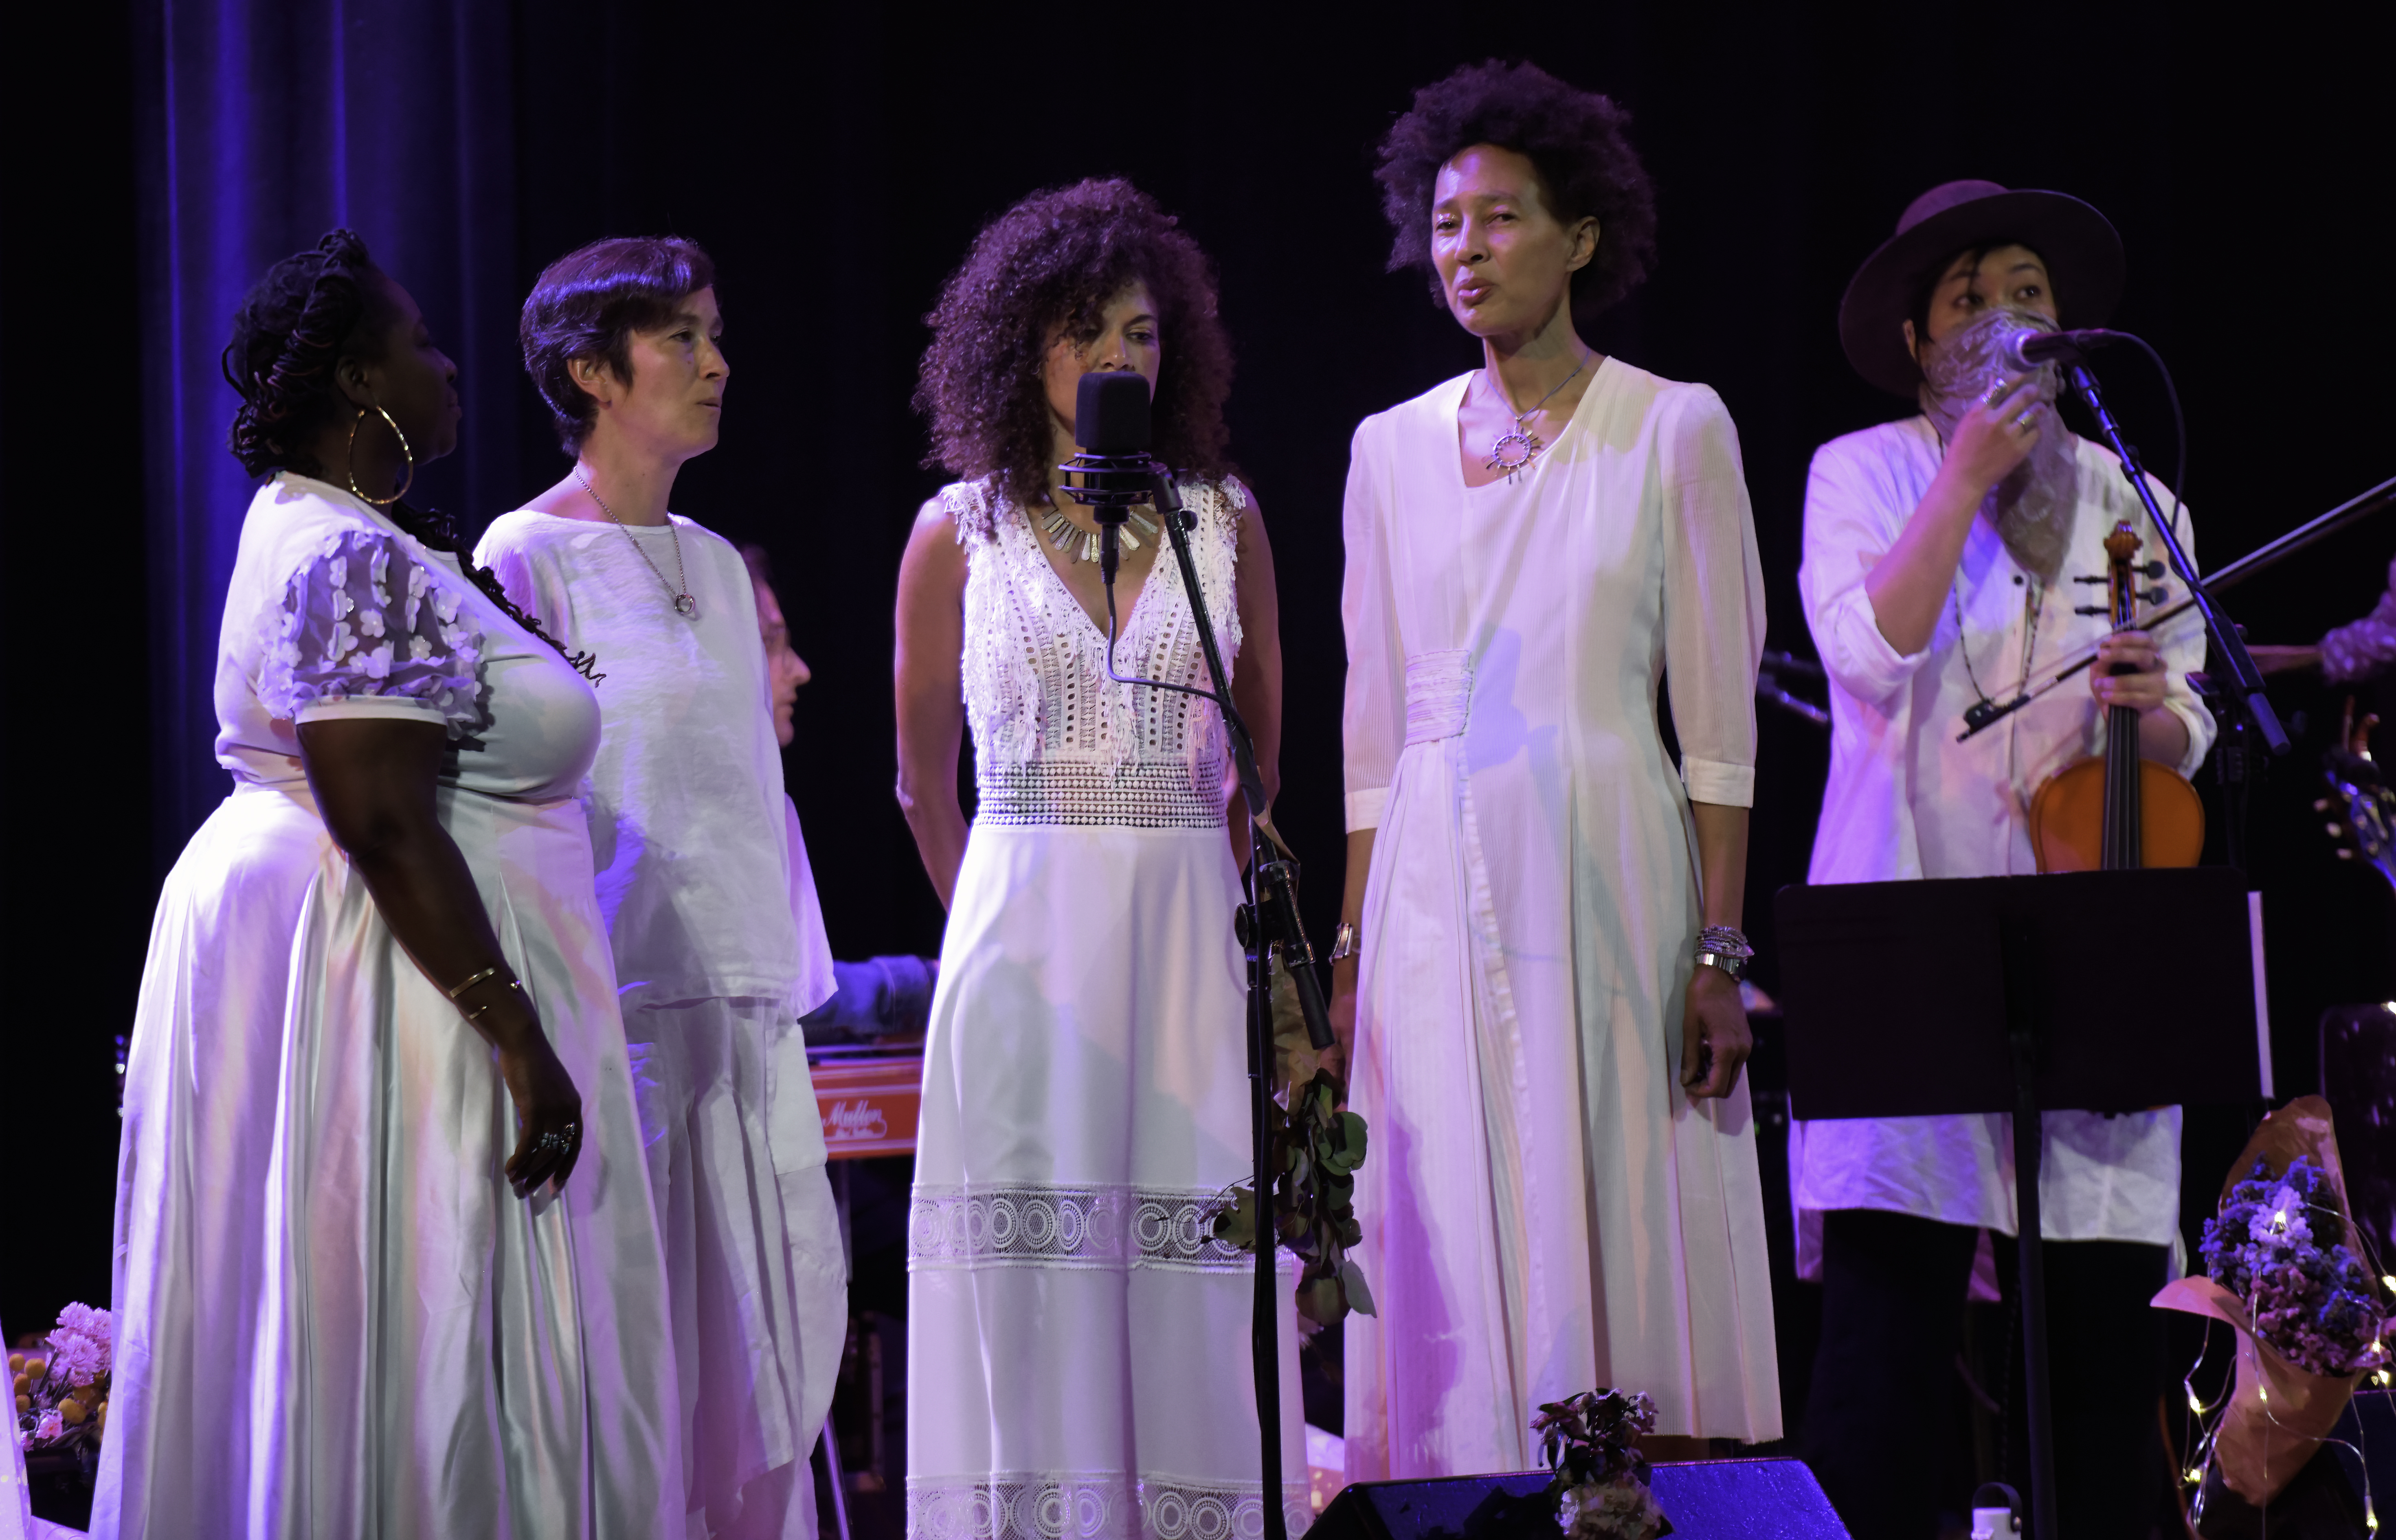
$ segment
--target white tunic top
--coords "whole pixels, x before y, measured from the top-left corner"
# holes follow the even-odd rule
[[[596,652],[606,729],[586,789],[602,907],[608,921],[626,1006],[727,996],[785,1001],[800,1015],[829,999],[834,988],[829,948],[819,922],[802,933],[792,904],[782,771],[751,577],[736,548],[691,521],[672,514],[672,526],[619,527],[519,510],[493,521],[476,552],[512,595],[571,647]],[[677,574],[675,538],[698,616],[679,615],[660,574]]]
[[[1763,584],[1735,430],[1716,394],[1605,359],[1556,442],[1516,479],[1472,489],[1462,481],[1457,413],[1467,376],[1366,420],[1356,432],[1345,509],[1346,780],[1350,828],[1378,828],[1364,909],[1352,1098],[1372,1127],[1372,1151],[1358,1175],[1359,1258],[1382,1313],[1347,1322],[1349,1476],[1403,1478],[1527,1467],[1539,1453],[1527,1427],[1537,1405],[1607,1383],[1653,1395],[1661,1433],[1775,1438],[1781,1427],[1760,1185],[1745,1079],[1728,1098],[1690,1104],[1678,1086],[1684,1006],[1700,912],[1688,800],[1747,806],[1754,767],[1753,679],[1764,629]],[[1684,759],[1677,774],[1662,744],[1655,701],[1664,676]]]
[[[1929,419],[1918,416],[1842,437],[1817,450],[1808,484],[1801,591],[1808,624],[1830,681],[1832,759],[1808,881],[1818,883],[2035,873],[2027,816],[2038,787],[2070,762],[2103,751],[2105,722],[2082,681],[2068,684],[1966,742],[1957,742],[1965,710],[1982,697],[2011,699],[2030,663],[2043,667],[2092,644],[2110,628],[2104,617],[2073,614],[2080,604],[2102,604],[2103,590],[2070,580],[2108,571],[2102,539],[2123,519],[2142,535],[2141,562],[2163,556],[2140,503],[2110,451],[2077,439],[2080,501],[2059,582],[2045,588],[2023,570],[1985,519],[1972,524],[1948,607],[1923,652],[1901,655],[1881,634],[1863,582],[1900,534],[1942,464],[1944,450]],[[1820,1210],[1868,1207],[2014,1233],[2015,1218],[2010,1118],[1993,1115],[1793,1122],[1790,1164],[1801,1276],[1818,1277]],[[2041,1184],[2042,1233],[2049,1239],[2169,1242],[2177,1232],[2179,1110],[2123,1116],[2056,1111],[2045,1116]],[[2189,746],[2177,769],[2191,775],[2208,751],[2215,725],[2185,678],[2203,662],[2203,632],[2191,614],[2160,631],[2170,676],[2167,707],[2188,727]],[[2184,511],[2175,528],[2194,561],[2194,542]],[[2169,490],[2151,483],[2161,507],[2175,507]]]

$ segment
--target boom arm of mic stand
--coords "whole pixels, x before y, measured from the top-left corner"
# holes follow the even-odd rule
[[[2212,573],[2207,591],[2216,592],[2282,562],[2330,535],[2396,502],[2396,478],[2392,478],[2283,534]],[[2040,682],[2032,685],[2026,677],[2010,700],[1976,705],[1965,712],[1966,728],[1956,739],[1963,742],[2036,699],[2092,664],[2096,655],[2092,648],[2075,657],[2070,662],[2043,671]],[[2194,599],[2181,599],[2152,612],[2140,622],[2149,631],[2194,608]]]
[[[1230,741],[1251,824],[1251,848],[1260,856],[1255,864],[1257,914],[1266,928],[1266,939],[1285,948],[1311,1046],[1319,1052],[1335,1043],[1315,963],[1317,959],[1304,930],[1297,901],[1295,863],[1278,853],[1279,843],[1269,835],[1262,821],[1266,803],[1251,736],[1231,698],[1228,677],[1188,543],[1191,517],[1182,506],[1171,472],[1159,470],[1155,477],[1155,503],[1172,546]],[[1277,852],[1269,860],[1261,857],[1267,849]]]
[[[2276,756],[2287,753],[2291,745],[2267,697],[2262,678],[2236,629],[2224,618],[2194,570],[2169,522],[2163,517],[2134,452],[2102,398],[2096,378],[2083,361],[2069,365],[2070,382],[2090,408],[2163,543],[2172,564],[2203,619],[2214,644],[2228,665],[2225,680],[2231,695],[2261,734],[2269,751]]]

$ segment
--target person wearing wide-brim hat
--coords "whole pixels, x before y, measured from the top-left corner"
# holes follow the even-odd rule
[[[2102,214],[2069,195],[1960,180],[1923,193],[1852,278],[1838,318],[1846,356],[1861,376],[1923,410],[1822,445],[1810,469],[1800,588],[1809,627],[1830,681],[1833,754],[1808,881],[1819,883],[2033,872],[2027,809],[2039,785],[2066,763],[2101,750],[2105,705],[2137,709],[2142,755],[2192,772],[2210,745],[2213,725],[2184,679],[2203,657],[2202,631],[2179,625],[2107,641],[2088,696],[2059,690],[1965,742],[1956,741],[1968,706],[2009,695],[2030,667],[2099,643],[2107,618],[2080,613],[2076,577],[2106,571],[2103,537],[2124,519],[2150,544],[2155,533],[2112,454],[2070,432],[2054,412],[2055,371],[2008,372],[2000,343],[2015,329],[2101,325],[2123,292],[2123,248]],[[1790,1153],[1801,1273],[1824,1282],[1822,1336],[1805,1422],[1808,1458],[1857,1540],[1928,1533],[1936,1523],[1941,1407],[1951,1394],[1963,1302],[1983,1231],[1993,1238],[1997,1273],[2010,1280],[2015,1221],[2009,1120],[1972,1116],[1793,1122]],[[2163,1343],[2149,1300],[2163,1281],[2178,1214],[2178,1109],[2110,1118],[2063,1111],[2045,1116],[2042,1178],[2058,1498],[2076,1533],[2141,1533],[2163,1466],[2152,1448]],[[1926,1002],[1923,1046],[1937,1052],[1941,1021]],[[2182,542],[2190,539],[2185,511],[2171,513]]]

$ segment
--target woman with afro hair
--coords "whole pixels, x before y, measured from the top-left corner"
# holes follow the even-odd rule
[[[1652,192],[1616,105],[1528,66],[1489,62],[1424,88],[1383,140],[1378,175],[1396,239],[1391,266],[1423,269],[1434,297],[1483,347],[1484,365],[1364,421],[1354,436],[1345,510],[1345,773],[1349,852],[1333,1016],[1351,1041],[1351,1096],[1373,1129],[1375,1156],[1359,1172],[1360,1258],[1381,1313],[1350,1321],[1346,1338],[1348,1474],[1353,1480],[1519,1469],[1537,1464],[1536,1407],[1604,1384],[1648,1394],[1658,1414],[1651,1453],[1699,1454],[1701,1438],[1777,1438],[1781,1426],[1760,1186],[1743,1063],[1750,1045],[1737,977],[1748,952],[1738,929],[1755,748],[1751,697],[1765,621],[1760,567],[1735,430],[1712,390],[1666,380],[1590,349],[1576,326],[1642,279],[1654,248]],[[1682,756],[1676,770],[1657,724],[1658,685],[1666,686]]]
[[[1210,1205],[1250,1164],[1242,957],[1230,923],[1240,897],[1226,741],[1219,712],[1184,694],[1120,682],[1114,675],[1206,686],[1191,604],[1204,602],[1217,629],[1270,798],[1277,782],[1280,672],[1272,564],[1258,506],[1224,458],[1230,354],[1205,257],[1148,195],[1117,179],[1035,193],[983,229],[935,309],[915,402],[930,419],[934,460],[959,478],[921,509],[901,565],[898,607],[898,795],[948,917],[929,1029],[909,1241],[908,1533],[1000,1540],[1259,1533],[1265,1501],[1282,1502],[1293,1533],[1306,1523],[1293,1331],[1280,1333],[1284,1492],[1262,1491],[1249,1341],[1253,1261],[1212,1239]],[[1083,375],[1137,370],[1152,391],[1154,452],[1179,468],[1201,594],[1187,593],[1151,510],[1134,511],[1112,604],[1100,586],[1091,515],[1059,492]],[[970,826],[956,795],[959,740],[970,722],[978,796]]]
[[[410,299],[347,230],[270,269],[242,304],[223,365],[239,401],[230,447],[260,486],[243,521],[216,669],[217,752],[233,790],[185,848],[161,893],[128,1051],[115,1223],[113,1411],[100,1466],[91,1532],[105,1536],[648,1537],[681,1533],[681,1474],[664,1278],[611,962],[578,790],[600,742],[590,658],[568,659],[468,560],[446,523],[403,500],[417,468],[457,445],[457,376]]]

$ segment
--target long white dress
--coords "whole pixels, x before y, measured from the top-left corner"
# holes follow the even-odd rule
[[[845,1262],[797,1016],[829,999],[834,984],[819,910],[792,899],[804,855],[785,795],[751,576],[733,546],[687,519],[632,529],[518,510],[493,521],[477,551],[512,599],[574,650],[596,653],[603,740],[583,790],[669,1272],[678,1370],[688,1533],[696,1540],[811,1540],[818,1528],[807,1460],[828,1412],[847,1321]],[[677,613],[664,573],[686,578],[697,613]]]
[[[1764,628],[1763,587],[1735,431],[1716,394],[1605,359],[1556,441],[1517,479],[1469,489],[1458,464],[1462,376],[1362,423],[1355,436],[1346,505],[1346,777],[1350,829],[1378,829],[1364,905],[1352,1100],[1373,1130],[1355,1200],[1378,1318],[1351,1318],[1346,1335],[1347,1474],[1354,1480],[1525,1468],[1537,1463],[1528,1421],[1537,1404],[1605,1384],[1652,1395],[1661,1433],[1769,1440],[1781,1428],[1762,1201],[1745,1077],[1728,1098],[1690,1105],[1679,1086],[1683,1012],[1700,914],[1689,799],[1742,807],[1752,801],[1753,680]],[[1677,777],[1660,739],[1654,700],[1666,675],[1684,767]]]
[[[1089,1540],[1123,1536],[1224,1540],[1261,1533],[1263,1495],[1249,1344],[1254,1260],[1212,1240],[1206,1206],[1251,1164],[1243,962],[1231,925],[1241,889],[1225,829],[1227,755],[1219,714],[1191,697],[1107,681],[1103,637],[1052,568],[1025,513],[975,483],[941,493],[968,556],[963,654],[965,699],[975,745],[978,805],[949,916],[929,1027],[910,1232],[907,1532],[938,1540]],[[1199,685],[1206,674],[1178,568],[1163,552],[1122,628],[1117,671]],[[1191,490],[1193,556],[1228,665],[1241,640],[1233,596],[1242,490],[1231,484]],[[1307,1504],[1293,1309],[1280,1320],[1284,1503],[1293,1534],[1305,1529]],[[986,508],[996,517],[995,539],[975,535]]]
[[[681,1484],[663,1271],[587,834],[574,791],[598,745],[598,708],[587,683],[433,552],[342,490],[286,472],[262,487],[247,513],[225,609],[217,680],[218,754],[236,784],[170,873],[159,904],[130,1047],[119,1163],[113,1300],[119,1336],[92,1532],[111,1536],[654,1537],[679,1521]],[[470,868],[499,938],[583,1100],[583,1151],[567,1185],[520,1201],[501,1172],[516,1142],[512,1109],[490,1050],[393,939],[357,874],[323,830],[299,758],[295,724],[356,716],[448,723],[454,744],[438,790],[440,816]]]

